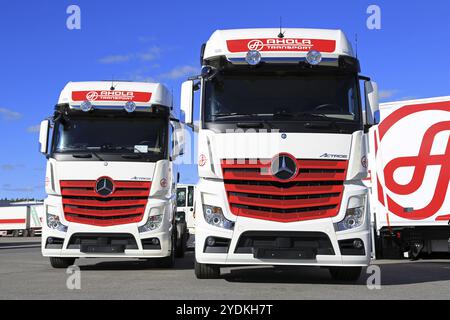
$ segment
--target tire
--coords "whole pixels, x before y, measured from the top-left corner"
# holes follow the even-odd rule
[[[180,239],[177,240],[177,245],[175,250],[175,254],[176,258],[183,258],[185,255],[186,250],[187,246],[187,237],[188,235],[185,230]]]
[[[198,279],[216,279],[220,278],[220,268],[218,265],[202,264],[195,261],[195,274]]]
[[[163,258],[159,258],[155,260],[157,267],[166,269],[173,268],[175,264],[175,260],[176,242],[176,229],[172,234],[171,248],[171,252],[169,256]]]
[[[360,278],[362,270],[362,267],[331,267],[330,266],[329,271],[331,275],[334,280],[342,281],[355,282]]]
[[[22,237],[28,237],[29,235],[29,231],[27,230],[23,230],[22,233]]]
[[[35,231],[34,230],[30,230],[29,233],[29,237],[35,237]]]
[[[19,237],[19,230],[13,230],[12,235],[12,237]]]
[[[68,268],[68,267],[73,265],[76,259],[77,258],[66,258],[54,257],[50,257],[50,263],[53,268]]]

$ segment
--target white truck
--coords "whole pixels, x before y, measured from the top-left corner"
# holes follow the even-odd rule
[[[450,252],[450,192],[449,188],[450,176],[450,97],[438,97],[434,98],[384,103],[380,105],[380,124],[370,130],[370,153],[369,160],[370,178],[368,183],[371,188],[371,206],[376,257],[381,258],[392,258],[407,257],[415,260],[423,253]]]
[[[186,116],[186,121],[198,131],[198,170],[200,179],[196,190],[195,271],[197,278],[217,278],[220,274],[220,267],[230,265],[299,265],[328,267],[333,278],[345,280],[355,280],[359,278],[362,268],[368,265],[371,257],[371,239],[368,190],[362,181],[367,175],[367,134],[370,127],[376,124],[375,115],[378,111],[378,86],[368,78],[359,75],[360,67],[348,40],[340,30],[298,29],[240,29],[215,31],[201,50],[202,74],[183,82],[181,90],[181,107]],[[194,126],[192,121],[194,92],[200,88],[200,123]]]
[[[185,218],[189,234],[195,234],[195,213],[194,208],[195,198],[195,193],[196,185],[192,184],[178,184],[177,189],[177,211],[183,214]]]
[[[43,205],[38,203],[28,204],[17,204],[13,203],[9,205],[0,207],[0,235],[5,237],[9,235],[15,237],[33,237],[41,234],[41,220],[43,216]]]
[[[172,95],[166,87],[158,83],[100,81],[96,82],[69,82],[62,91],[53,116],[41,123],[40,139],[41,151],[47,158],[46,179],[45,220],[42,239],[42,254],[50,259],[51,265],[56,268],[63,268],[73,264],[76,258],[102,257],[107,258],[131,258],[152,259],[163,267],[173,267],[177,241],[182,235],[178,235],[176,223],[176,186],[179,175],[173,162],[183,151],[181,123],[172,116]]]

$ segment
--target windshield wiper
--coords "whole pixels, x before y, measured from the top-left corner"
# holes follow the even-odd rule
[[[141,159],[142,157],[143,156],[139,153],[135,153],[137,154],[121,154],[121,157],[127,159]]]
[[[261,114],[251,113],[247,114],[243,113],[218,113],[220,114],[215,114],[211,116],[215,119],[224,119],[231,118],[229,119],[236,118],[244,118],[248,117],[251,118],[265,116],[269,116],[272,114]]]
[[[73,154],[71,155],[75,158],[92,158],[92,154],[90,153],[81,153],[79,154]]]

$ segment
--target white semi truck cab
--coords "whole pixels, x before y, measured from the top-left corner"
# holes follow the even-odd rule
[[[97,82],[69,82],[62,91],[53,116],[41,123],[40,141],[41,151],[47,156],[46,181],[45,219],[42,235],[42,254],[50,259],[52,266],[62,268],[73,264],[76,258],[94,257],[113,258],[127,257],[149,259],[153,258],[164,267],[172,267],[178,239],[176,224],[176,187],[178,176],[173,160],[182,153],[182,145],[179,138],[181,123],[171,115],[172,95],[162,84],[150,83],[101,81]]]
[[[363,266],[369,265],[371,246],[368,192],[362,181],[367,175],[366,135],[370,127],[376,123],[378,104],[377,84],[359,75],[360,67],[348,40],[340,30],[292,29],[242,29],[215,31],[201,50],[202,74],[183,83],[181,108],[185,111],[187,122],[192,123],[193,91],[200,91],[200,122],[194,126],[198,131],[198,170],[200,179],[196,191],[196,262],[195,271],[198,278],[214,278],[220,276],[220,267],[228,265],[300,265],[329,267],[331,275],[336,279],[353,280],[359,278]]]

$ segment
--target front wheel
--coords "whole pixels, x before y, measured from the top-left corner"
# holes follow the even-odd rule
[[[218,265],[214,265],[198,263],[199,262],[195,261],[195,274],[198,279],[216,279],[220,277],[220,268]]]
[[[362,267],[331,267],[330,266],[329,271],[331,275],[334,280],[356,282],[360,277],[362,271]]]
[[[68,268],[68,267],[73,265],[76,259],[77,258],[66,258],[54,257],[50,257],[50,263],[53,268]]]

